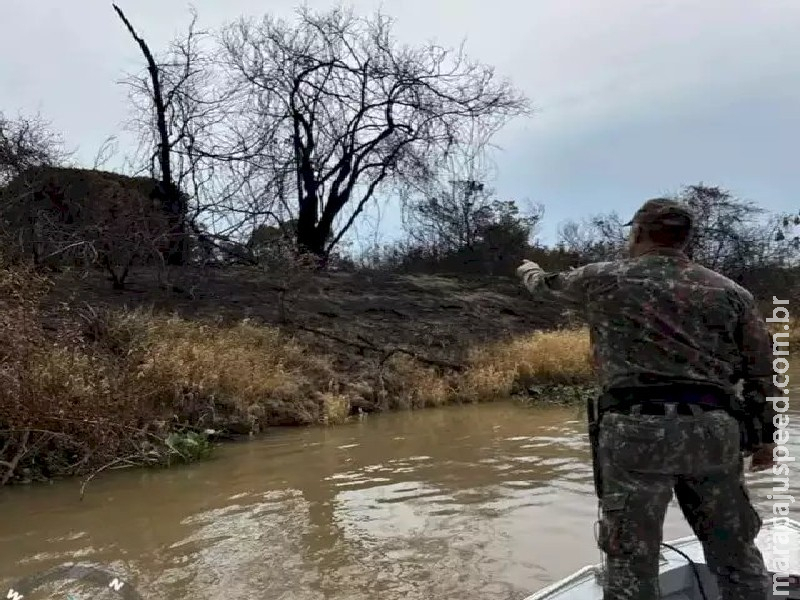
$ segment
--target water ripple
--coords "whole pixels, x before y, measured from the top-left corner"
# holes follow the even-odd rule
[[[531,409],[500,403],[370,417],[349,427],[277,431],[258,441],[221,448],[220,459],[186,469],[113,475],[95,480],[84,503],[77,500],[77,486],[64,482],[53,486],[0,492],[4,512],[0,525],[0,583],[76,558],[113,564],[132,577],[143,596],[175,600],[225,597],[294,600],[417,600],[456,598],[467,600],[515,600],[599,558],[592,531],[597,509],[584,422],[576,419],[574,409]],[[768,474],[749,476],[755,500],[761,507],[772,483]],[[689,530],[672,505],[664,536],[686,535]]]

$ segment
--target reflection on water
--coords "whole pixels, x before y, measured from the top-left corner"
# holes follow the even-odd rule
[[[561,408],[529,409],[504,403],[377,416],[341,428],[279,431],[260,441],[224,447],[214,462],[166,471],[116,473],[92,482],[83,503],[78,498],[79,482],[0,491],[0,581],[7,585],[14,578],[74,559],[108,564],[132,577],[145,597],[170,599],[227,597],[278,599],[513,599],[522,597],[600,557],[592,539],[596,507],[582,410]],[[769,473],[750,477],[753,498],[767,517],[771,479]],[[666,537],[690,533],[674,505],[667,516]],[[792,437],[797,455],[800,429],[793,427]]]

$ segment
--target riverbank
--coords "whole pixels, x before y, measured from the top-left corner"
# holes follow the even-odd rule
[[[196,460],[210,453],[212,439],[259,433],[276,426],[335,425],[369,413],[481,402],[521,395],[531,402],[571,402],[582,400],[594,390],[587,331],[569,315],[530,299],[516,281],[359,273],[308,274],[291,282],[246,269],[181,272],[182,281],[165,286],[151,273],[139,274],[125,291],[115,291],[97,274],[61,274],[47,278],[21,267],[0,270],[0,344],[4,351],[0,376],[0,484],[35,481],[137,465],[159,465]],[[792,326],[793,345],[799,332]]]
[[[254,271],[197,273],[190,294],[173,285],[167,289],[143,275],[124,292],[114,291],[98,275],[43,277],[26,268],[3,270],[0,333],[5,351],[0,394],[0,483],[41,480],[134,465],[158,465],[195,460],[210,451],[208,435],[222,437],[262,432],[276,426],[337,424],[367,413],[490,400],[529,393],[543,400],[574,398],[575,390],[591,387],[588,336],[552,307],[538,307],[523,295],[516,282],[357,274],[317,274],[293,289]]]

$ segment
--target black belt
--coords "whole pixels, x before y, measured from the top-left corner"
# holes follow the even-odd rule
[[[724,410],[724,406],[718,406],[707,404],[699,404],[682,402],[656,401],[645,401],[634,404],[610,407],[606,412],[629,415],[634,413],[644,415],[663,416],[667,414],[667,408],[666,404],[674,404],[676,407],[676,413],[685,416],[692,416],[696,413],[691,408],[699,409],[704,412],[719,410]]]
[[[715,410],[727,410],[730,406],[729,400],[721,389],[705,385],[680,384],[634,388],[618,388],[608,390],[600,400],[600,412],[614,412],[622,414],[667,415],[666,404],[676,404],[676,413],[683,415],[694,415],[692,408],[699,409],[704,412]]]

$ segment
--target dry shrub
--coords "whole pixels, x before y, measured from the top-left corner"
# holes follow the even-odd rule
[[[93,351],[102,354],[108,354],[116,358],[134,362],[138,359],[142,360],[149,347],[156,318],[151,308],[137,307],[131,310],[97,310],[88,306],[80,315],[83,321],[83,334],[85,339],[94,345]]]
[[[94,354],[64,338],[45,334],[39,314],[39,302],[50,283],[28,265],[0,263],[0,378],[0,485],[12,479],[45,477],[89,468],[137,451],[142,432],[141,424],[149,419],[123,368],[108,357]]]
[[[15,363],[22,360],[37,348],[44,336],[39,321],[38,308],[39,302],[51,285],[50,281],[38,274],[33,268],[26,264],[16,265],[7,262],[0,252],[0,362],[5,368],[9,368]]]
[[[458,399],[450,376],[440,373],[438,369],[426,366],[409,356],[401,354],[394,354],[385,364],[382,378],[387,409],[411,409],[441,406]]]
[[[137,455],[145,435],[145,425],[153,419],[152,408],[140,392],[136,380],[106,357],[90,354],[79,348],[63,347],[53,344],[42,348],[17,374],[20,392],[16,400],[6,398],[4,404],[12,408],[8,421],[14,430],[37,429],[66,443],[65,451],[73,459],[80,459],[83,464],[96,465],[113,460],[124,454]],[[66,457],[56,452],[45,458],[52,464],[47,470],[52,473]],[[73,455],[79,448],[81,456]]]
[[[518,374],[516,370],[507,368],[507,365],[494,365],[484,360],[472,365],[463,376],[459,386],[459,396],[462,400],[470,402],[486,402],[508,397],[513,394],[517,386]]]
[[[229,414],[245,416],[254,431],[269,425],[315,423],[340,412],[342,408],[332,409],[336,402],[335,378],[327,358],[309,353],[307,349],[275,328],[260,326],[245,322],[230,326],[193,322],[180,319],[155,318],[150,324],[150,343],[142,363],[138,368],[139,377],[160,397],[162,404],[175,407],[179,412],[192,411],[203,406]],[[320,393],[330,395],[321,398]]]
[[[589,335],[585,329],[565,329],[548,332],[536,332],[529,336],[517,338],[473,351],[470,362],[470,368],[464,378],[461,394],[468,399],[482,401],[508,396],[533,384],[588,384],[593,378],[590,355]]]
[[[27,170],[7,183],[0,191],[0,216],[16,234],[15,248],[24,256],[35,258],[39,264],[87,266],[95,262],[109,272],[116,288],[122,288],[131,266],[138,263],[160,264],[159,254],[168,249],[170,227],[168,215],[151,195],[157,184],[156,180],[93,170],[43,166]]]
[[[341,424],[347,421],[351,412],[351,401],[349,397],[343,394],[331,392],[326,392],[318,395],[322,408],[322,424],[329,425]]]
[[[482,402],[508,398],[516,393],[525,392],[532,384],[559,385],[586,385],[593,381],[588,333],[584,328],[546,332],[540,332],[474,350],[471,354],[466,371],[458,375],[444,374],[437,369],[426,366],[405,355],[396,355],[386,363],[383,378],[386,409],[423,408],[457,402]]]
[[[26,292],[10,293],[30,279],[0,273],[0,285],[10,286],[0,316],[0,338],[11,345],[0,369],[0,484],[19,479],[32,479],[87,472],[118,462],[145,464],[163,463],[165,447],[173,451],[176,442],[170,433],[184,425],[214,427],[240,423],[245,431],[256,431],[267,425],[337,423],[345,421],[351,410],[349,398],[341,392],[327,358],[309,353],[304,347],[275,329],[244,322],[229,326],[164,317],[145,310],[107,312],[88,309],[82,312],[84,331],[83,343],[69,343],[43,335],[34,306]],[[8,298],[20,299],[13,307]]]

